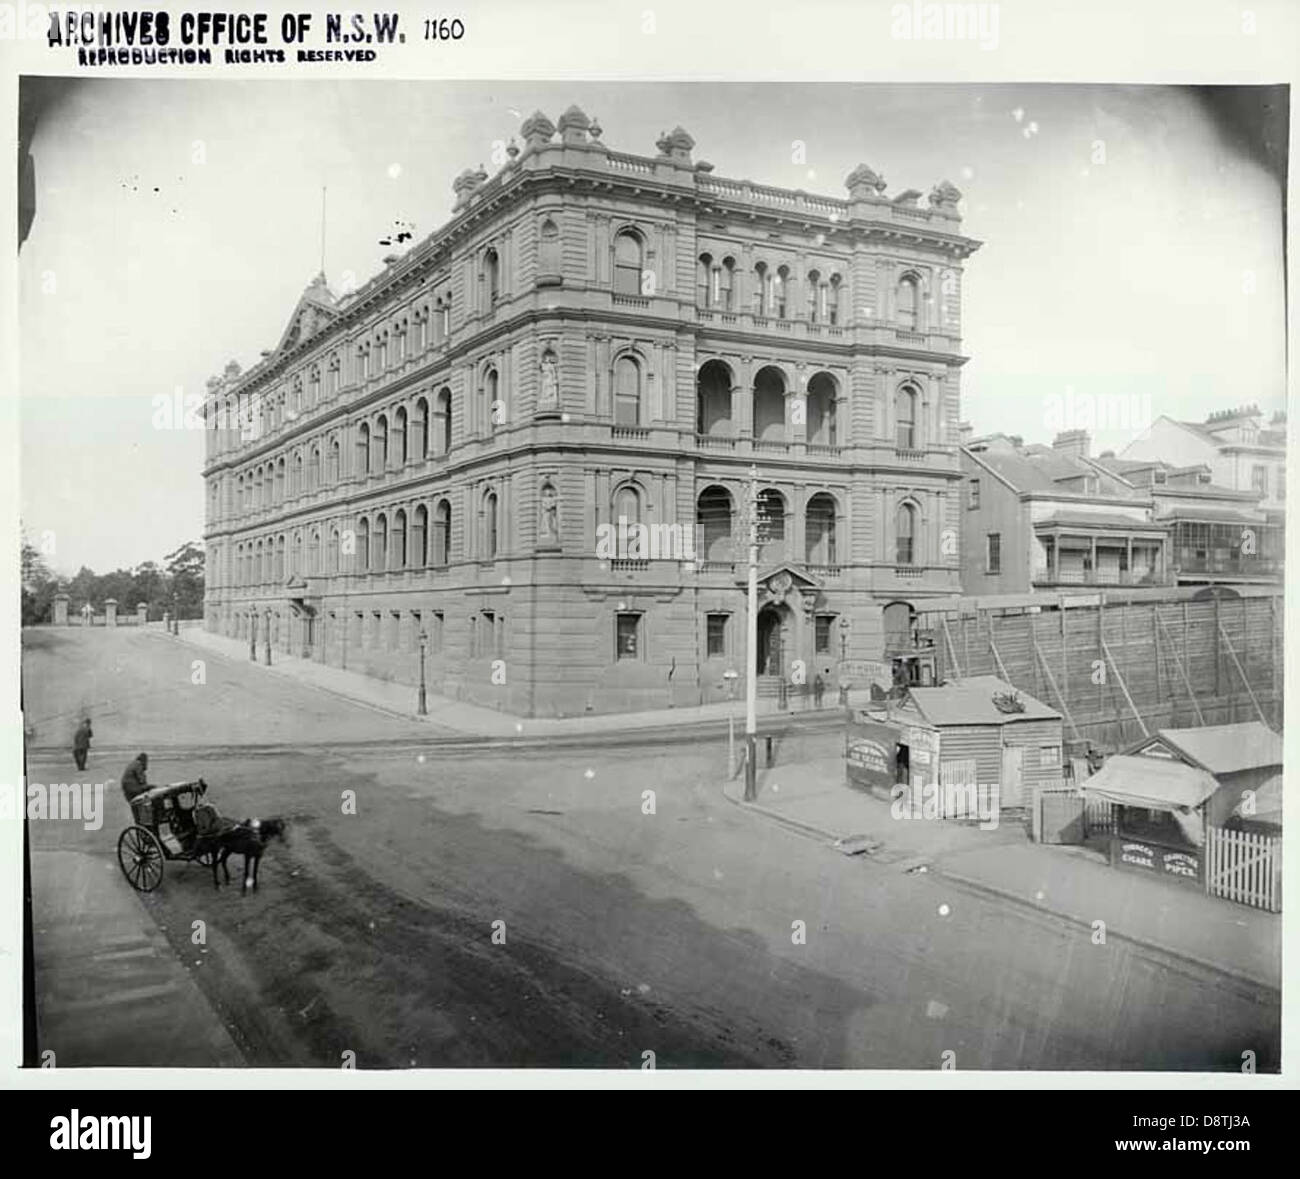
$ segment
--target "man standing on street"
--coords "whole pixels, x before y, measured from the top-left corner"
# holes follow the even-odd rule
[[[90,746],[90,742],[93,735],[89,719],[85,717],[74,734],[74,745],[73,749],[77,770],[82,771],[86,770],[86,762]]]
[[[147,791],[149,787],[146,774],[148,761],[147,754],[142,752],[127,766],[120,783],[129,806],[134,797]]]

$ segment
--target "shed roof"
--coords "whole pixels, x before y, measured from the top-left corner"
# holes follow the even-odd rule
[[[909,697],[926,720],[936,726],[971,725],[1002,725],[1016,721],[1060,719],[1060,713],[995,676],[976,676],[940,686],[910,688]],[[994,693],[1017,694],[1025,706],[1024,712],[1007,713],[1000,710],[993,702]]]
[[[1082,782],[1082,788],[1086,794],[1117,804],[1159,810],[1170,810],[1176,807],[1196,808],[1219,788],[1213,777],[1202,769],[1177,761],[1130,755],[1116,755],[1109,758],[1100,770]]]
[[[1214,775],[1283,765],[1283,742],[1282,737],[1258,720],[1224,725],[1160,729],[1157,734],[1158,738],[1197,765]],[[1144,739],[1139,745],[1145,746],[1149,741]]]

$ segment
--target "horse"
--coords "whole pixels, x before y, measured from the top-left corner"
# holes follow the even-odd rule
[[[257,890],[258,865],[268,843],[274,839],[287,843],[287,820],[275,817],[262,820],[246,819],[227,830],[213,836],[214,850],[212,861],[214,888],[219,889],[218,868],[224,873],[226,884],[231,883],[227,860],[232,853],[244,856],[244,871],[243,888]]]

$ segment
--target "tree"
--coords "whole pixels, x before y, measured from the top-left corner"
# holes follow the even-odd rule
[[[52,620],[53,596],[58,592],[58,582],[50,573],[44,557],[36,547],[24,540],[21,546],[21,625],[27,626]]]
[[[164,558],[178,618],[201,618],[203,614],[205,581],[205,554],[202,546],[195,542],[188,542]]]

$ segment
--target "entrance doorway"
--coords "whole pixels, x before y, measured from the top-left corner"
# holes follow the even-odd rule
[[[782,647],[782,634],[784,618],[784,611],[782,607],[767,605],[758,612],[757,629],[756,673],[761,676],[782,676],[784,672],[784,653]]]

